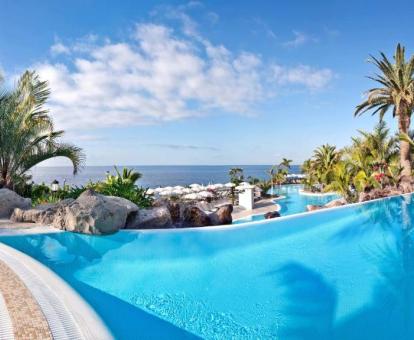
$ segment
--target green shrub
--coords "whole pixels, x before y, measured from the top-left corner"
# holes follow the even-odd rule
[[[122,197],[127,199],[133,202],[142,208],[146,208],[152,206],[152,197],[147,194],[147,189],[139,187],[135,184],[138,179],[142,177],[140,173],[136,172],[131,169],[124,168],[121,174],[116,166],[115,169],[116,175],[108,174],[105,180],[101,182],[96,183],[93,188],[98,192],[106,195]]]
[[[48,203],[55,203],[68,198],[77,199],[86,189],[92,189],[104,195],[121,197],[130,200],[142,208],[146,208],[152,206],[152,198],[146,193],[147,189],[139,187],[135,184],[138,179],[141,178],[141,174],[132,170],[125,168],[123,169],[122,173],[115,167],[116,175],[108,174],[105,180],[100,182],[90,182],[85,186],[73,186],[65,185],[56,192],[52,192],[49,186],[43,183],[41,184],[31,184],[29,189],[27,189],[27,196],[31,197],[33,205]]]

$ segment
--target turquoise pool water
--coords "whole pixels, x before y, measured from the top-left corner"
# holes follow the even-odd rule
[[[332,195],[316,196],[303,195],[298,192],[303,189],[303,185],[283,185],[274,188],[274,193],[285,197],[281,199],[275,200],[275,203],[279,204],[281,208],[280,212],[281,216],[285,216],[305,212],[307,211],[307,205],[323,205],[329,202],[334,199],[339,198],[339,195],[333,194]],[[237,224],[257,221],[264,220],[264,214],[255,215],[240,219],[234,221],[233,224]]]
[[[32,256],[53,270],[75,288],[100,315],[117,339],[180,339],[187,338],[228,339],[414,339],[414,242],[413,238],[414,204],[412,197],[406,196],[371,202],[367,204],[278,219],[256,224],[223,228],[158,232],[123,231],[105,238],[65,233],[1,237],[1,241]]]

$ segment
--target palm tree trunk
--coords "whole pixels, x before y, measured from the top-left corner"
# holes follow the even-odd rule
[[[411,165],[411,148],[410,144],[406,141],[400,141],[400,162],[402,169],[403,167],[402,173],[402,177],[411,177],[412,172]],[[410,122],[410,118],[411,118],[408,114],[399,112],[398,116],[399,132],[407,134],[409,132]]]
[[[403,169],[402,172],[402,176],[406,176],[410,177],[411,175],[411,157],[410,148],[411,148],[409,143],[405,141],[401,141],[400,144],[400,163]]]

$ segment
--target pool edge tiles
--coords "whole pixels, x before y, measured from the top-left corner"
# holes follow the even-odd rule
[[[52,339],[48,323],[39,305],[30,291],[19,277],[4,261],[0,260],[0,288],[3,304],[2,323],[2,332],[6,332],[7,330],[3,328],[8,326],[7,323],[11,324],[12,331],[5,335],[4,339],[12,338],[19,339]]]
[[[62,279],[45,266],[33,258],[17,250],[0,242],[0,261],[5,263],[10,270],[18,277],[28,290],[38,305],[46,320],[50,331],[50,338],[57,339],[91,339],[108,340],[113,338],[109,331],[94,311],[83,299],[79,294],[75,291]],[[47,337],[38,337],[41,339]]]

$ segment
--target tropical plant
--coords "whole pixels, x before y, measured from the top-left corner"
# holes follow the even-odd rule
[[[358,199],[357,192],[353,184],[354,176],[353,167],[351,163],[342,161],[336,163],[332,170],[332,179],[330,183],[326,187],[327,190],[334,191],[338,192],[347,202],[354,202]]]
[[[352,201],[356,199],[358,193],[364,191],[374,188],[383,188],[389,185],[395,186],[399,183],[402,169],[399,163],[397,138],[391,135],[384,121],[380,121],[371,132],[359,131],[359,136],[352,138],[352,144],[339,151],[333,146],[328,145],[324,145],[316,149],[312,158],[305,161],[302,166],[302,171],[307,175],[304,182],[306,190],[314,191],[320,189],[324,191],[337,191],[347,200]],[[409,138],[409,136],[400,136],[400,138]]]
[[[13,188],[20,183],[26,181],[26,172],[42,161],[57,157],[66,157],[72,162],[74,175],[78,172],[84,160],[84,156],[80,148],[73,145],[59,142],[64,132],[55,130],[50,116],[44,106],[48,99],[50,92],[46,81],[41,81],[35,72],[26,71],[19,79],[15,88],[11,90],[4,89],[0,90],[0,187]]]
[[[384,186],[388,184],[396,185],[399,180],[402,168],[399,163],[397,139],[389,134],[389,129],[386,127],[385,122],[381,121],[376,126],[372,132],[359,131],[360,136],[353,138],[351,147],[345,149],[343,153],[346,160],[352,164],[354,175],[354,184],[358,191],[362,191],[370,187]]]
[[[244,180],[244,176],[243,169],[241,168],[231,168],[229,171],[230,182],[235,184],[236,186],[240,184]]]
[[[387,111],[392,108],[392,116],[398,120],[398,127],[400,134],[408,134],[411,121],[411,117],[414,107],[414,55],[407,62],[405,58],[405,49],[398,43],[394,57],[394,62],[391,62],[382,52],[380,60],[372,56],[369,61],[375,65],[381,73],[369,78],[380,84],[379,87],[370,89],[367,94],[367,98],[364,102],[357,106],[354,115],[357,116],[371,110],[373,115],[378,114],[381,121]],[[411,157],[410,144],[403,138],[400,142],[400,161],[403,176],[411,176]]]
[[[262,191],[262,196],[264,196],[264,197],[269,195],[268,193],[272,187],[272,182],[268,180],[263,180],[259,182],[258,181],[257,185]]]
[[[135,203],[140,207],[144,208],[152,206],[152,200],[151,196],[147,194],[147,189],[140,187],[136,186],[136,181],[142,177],[140,173],[130,169],[124,168],[121,173],[117,167],[115,168],[115,175],[107,174],[106,178],[104,181],[96,183],[95,185],[92,185],[96,191],[101,193],[105,195],[122,197],[127,199]]]
[[[288,173],[287,170],[283,169],[278,169],[276,173],[274,173],[272,179],[272,183],[278,184],[279,185],[283,184],[286,180],[286,177]]]
[[[280,164],[278,165],[281,167],[287,169],[285,170],[289,170],[291,168],[291,164],[293,161],[289,159],[285,158],[282,158],[282,160]]]
[[[247,180],[251,185],[255,185],[260,183],[261,181],[261,179],[253,176],[248,176]]]
[[[336,148],[337,147],[327,144],[325,144],[315,149],[311,162],[311,175],[314,179],[321,187],[323,189],[325,185],[329,184],[331,182],[332,172],[334,167],[340,159],[340,154]]]
[[[30,187],[30,192],[27,196],[31,196],[33,207],[39,204],[50,203],[54,203],[60,201],[64,199],[71,198],[75,199],[79,197],[81,193],[85,191],[88,187],[80,186],[73,186],[65,185],[57,190],[56,192],[52,192],[51,188],[43,183],[41,184],[32,184]]]

